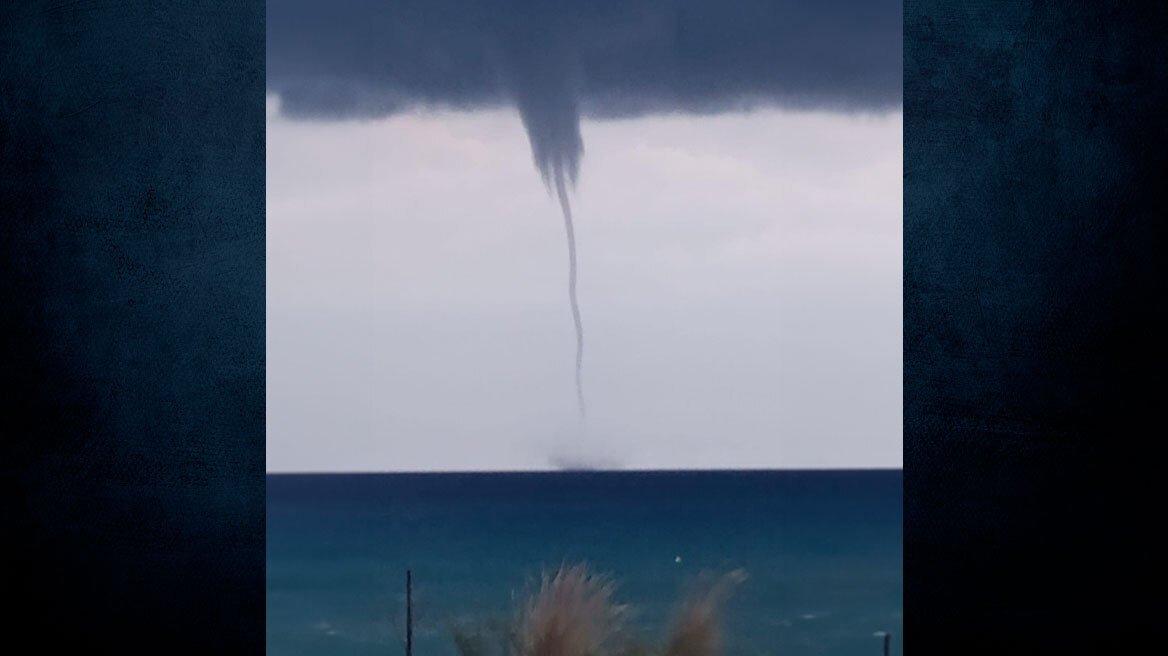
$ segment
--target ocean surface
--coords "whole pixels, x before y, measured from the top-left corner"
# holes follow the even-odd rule
[[[724,643],[726,655],[881,655],[883,631],[891,634],[891,654],[902,654],[902,471],[731,472],[586,472],[482,474],[352,474],[268,475],[267,480],[267,653],[273,656],[404,655],[405,571],[414,572],[414,656],[456,656],[449,623],[508,617],[514,600],[542,570],[581,561],[617,580],[616,598],[634,611],[631,628],[649,641],[659,641],[681,592],[701,575],[743,569],[748,576],[724,608]]]

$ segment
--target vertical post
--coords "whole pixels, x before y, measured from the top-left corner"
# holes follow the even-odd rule
[[[412,656],[412,572],[407,569],[406,592],[406,600],[407,604],[406,615],[406,656]]]
[[[890,650],[890,634],[885,632],[883,639],[883,656],[889,656]]]

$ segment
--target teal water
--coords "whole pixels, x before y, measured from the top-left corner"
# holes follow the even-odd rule
[[[902,653],[901,471],[737,472],[650,472],[499,474],[268,475],[267,650],[271,656],[403,655],[405,570],[414,571],[415,656],[455,656],[449,622],[508,614],[513,596],[543,569],[581,560],[618,580],[617,599],[633,606],[633,629],[652,640],[664,631],[680,591],[701,573],[745,569],[748,577],[724,609],[725,645],[728,656],[881,654],[881,632],[892,633],[892,654]]]

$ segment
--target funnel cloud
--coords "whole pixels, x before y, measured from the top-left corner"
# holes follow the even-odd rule
[[[586,406],[582,379],[584,332],[577,292],[577,250],[570,195],[578,176],[583,149],[575,81],[566,39],[561,30],[549,30],[539,34],[511,33],[505,41],[506,75],[530,144],[535,165],[545,185],[558,199],[565,227],[568,257],[568,297],[576,338],[575,365],[575,388],[581,432],[586,428]],[[529,58],[532,50],[542,56]]]
[[[391,409],[360,401],[374,419],[338,418],[332,423],[364,435],[367,425],[397,431],[523,442],[523,467],[694,466],[694,462],[740,465],[761,437],[777,431],[826,446],[839,436],[891,431],[889,453],[899,463],[898,402],[876,401],[880,389],[898,393],[899,378],[870,363],[899,361],[899,329],[879,332],[877,348],[850,332],[874,315],[899,317],[899,113],[902,95],[902,3],[891,0],[395,0],[270,0],[267,11],[269,120],[307,162],[320,162],[317,147],[365,149],[354,129],[387,135],[376,162],[360,157],[347,167],[350,182],[382,162],[397,162],[402,184],[378,200],[379,227],[346,217],[327,238],[306,241],[315,248],[411,222],[414,211],[438,227],[418,225],[408,240],[449,229],[450,266],[460,266],[472,245],[496,236],[526,255],[505,265],[541,264],[498,285],[501,273],[475,269],[478,285],[444,287],[439,271],[395,244],[357,238],[357,248],[387,248],[367,258],[395,276],[376,277],[396,298],[395,339],[418,335],[411,347],[432,355],[423,365],[399,361],[375,374],[378,380],[412,376],[389,393],[402,400]],[[529,176],[531,163],[493,136],[503,134],[528,152],[546,191],[559,206],[567,250],[567,292],[575,339],[575,405],[582,434],[587,419],[590,443],[562,444],[574,431],[556,422],[571,419],[567,343],[543,351],[561,333],[532,309],[550,306],[535,290],[542,272],[559,267],[514,238],[540,223],[510,167],[516,158]],[[462,312],[481,335],[497,326],[532,326],[527,342],[513,347],[511,361],[477,350],[478,365],[449,354],[426,334],[458,322],[422,320],[441,289],[449,316]],[[367,215],[348,183],[288,163],[283,211],[293,227],[333,214],[342,196],[350,218]],[[316,261],[294,260],[289,249],[288,261],[323,275],[288,277],[303,282],[285,305],[270,301],[272,317],[299,317],[310,286],[329,302],[348,307],[325,283],[332,274],[361,289],[365,278],[348,275],[363,266],[325,250]],[[790,443],[761,465],[820,466],[830,447],[800,451]],[[577,293],[580,261],[586,268],[590,395],[584,388],[585,323]],[[484,210],[464,219],[466,180],[492,180],[473,202]],[[479,301],[530,313],[514,324],[471,306]],[[278,384],[301,399],[297,412],[318,402],[299,377]],[[435,440],[433,452],[407,467],[440,468],[449,454]],[[668,446],[673,452],[603,446],[614,438]],[[855,425],[828,400],[842,394],[857,408]],[[330,336],[330,314],[297,324]],[[311,365],[338,378],[339,361],[322,356]],[[858,462],[876,462],[868,449],[839,448]],[[424,195],[430,189],[460,189],[458,199]],[[581,123],[588,122],[589,165],[581,178],[585,146]],[[476,376],[516,377],[505,385],[476,382]],[[275,432],[292,435],[310,429],[290,421]],[[774,307],[780,299],[803,311],[780,316]],[[336,462],[364,463],[362,458],[335,451]],[[467,301],[459,290],[479,289],[483,300]],[[440,169],[420,170],[423,158],[444,162]],[[269,195],[275,187],[273,156],[269,147]],[[869,258],[872,242],[895,244]],[[380,444],[371,437],[358,452],[371,454]],[[490,333],[502,358],[504,333]],[[527,399],[529,407],[511,406],[509,394]],[[722,142],[702,136],[716,123]],[[533,435],[564,435],[551,446]],[[441,344],[473,344],[471,334]],[[429,383],[449,362],[461,364]],[[541,241],[541,253],[563,253]],[[487,450],[467,461],[486,462]],[[460,419],[445,416],[454,403]],[[314,197],[328,209],[310,209]]]

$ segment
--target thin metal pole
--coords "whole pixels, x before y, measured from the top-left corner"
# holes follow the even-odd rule
[[[890,634],[885,633],[883,640],[883,656],[889,656],[890,650]]]
[[[412,656],[412,572],[407,569],[406,594],[407,598],[406,639],[406,656]],[[887,655],[887,642],[885,649]]]

